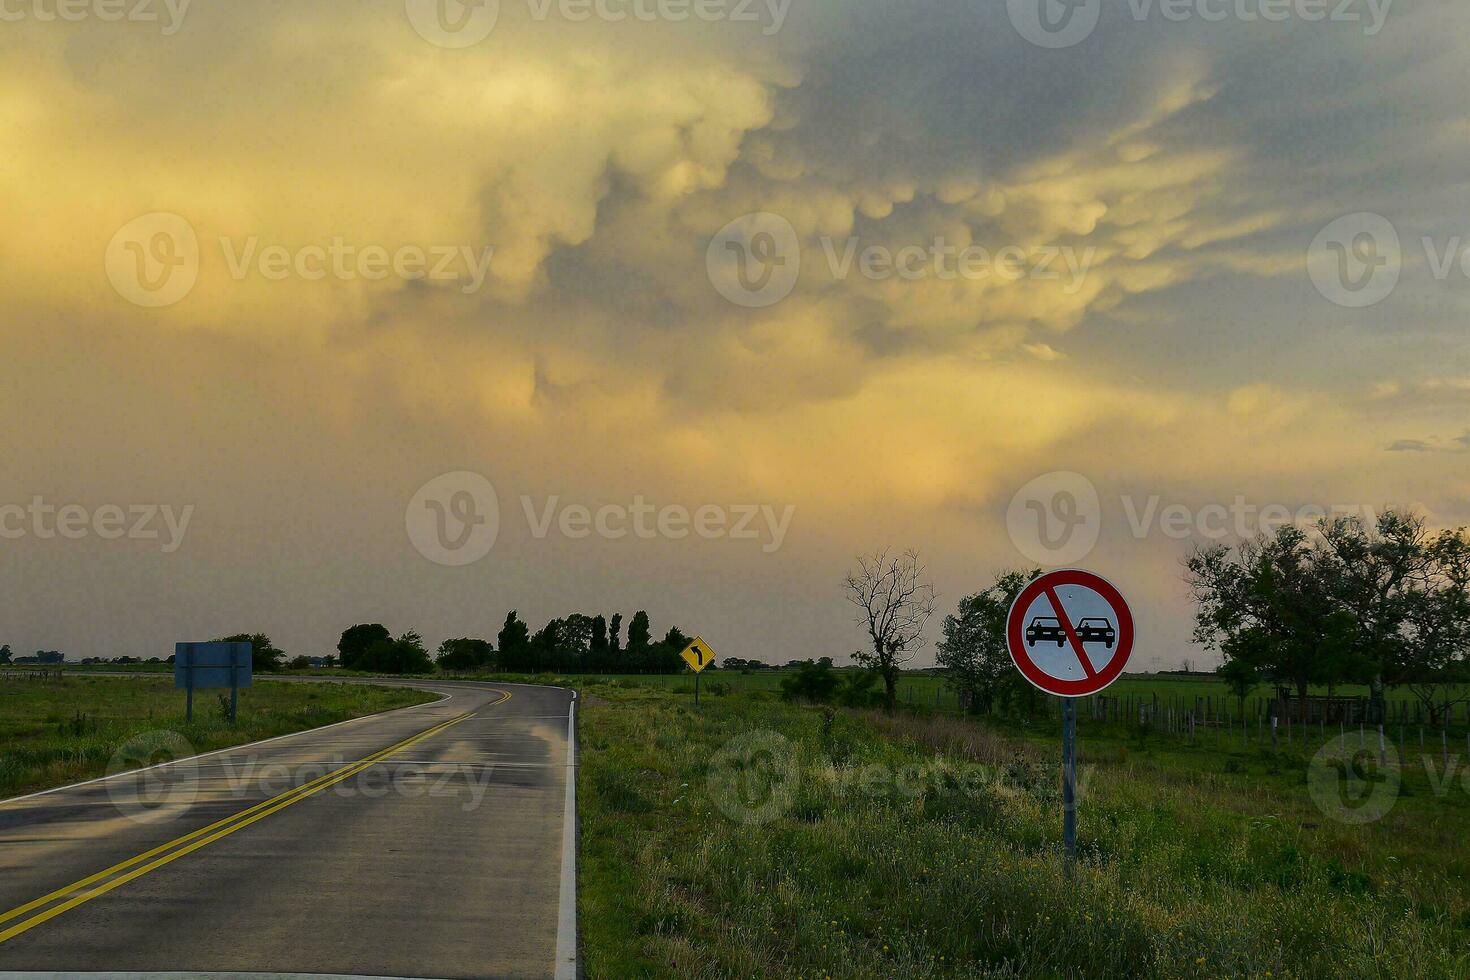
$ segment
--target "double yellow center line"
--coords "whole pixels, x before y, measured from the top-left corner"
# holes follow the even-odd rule
[[[294,788],[184,836],[175,839],[51,893],[0,914],[0,926],[17,919],[23,920],[0,930],[0,945],[47,921],[171,862],[343,781],[381,761],[472,717],[475,712],[467,712],[351,764]],[[507,692],[500,692],[505,696],[488,706],[502,704],[512,696]]]

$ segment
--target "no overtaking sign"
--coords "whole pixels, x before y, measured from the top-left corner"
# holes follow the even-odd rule
[[[1010,609],[1007,622],[1007,646],[1013,662],[1029,682],[1045,692],[1069,698],[1098,694],[1121,675],[1134,645],[1134,624],[1129,607],[1119,591],[1102,577],[1087,571],[1069,569],[1050,572],[1035,579],[1020,593]]]

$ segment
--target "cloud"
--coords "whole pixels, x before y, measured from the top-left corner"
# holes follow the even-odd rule
[[[1424,440],[1414,439],[1400,439],[1387,446],[1387,452],[1429,452],[1433,450],[1433,446]]]
[[[1018,37],[1001,4],[799,4],[776,38],[736,25],[538,23],[508,3],[494,34],[477,48],[446,52],[420,40],[395,5],[263,2],[199,7],[172,40],[97,22],[10,24],[0,39],[9,82],[0,93],[0,327],[9,355],[0,403],[19,424],[13,464],[21,484],[63,483],[196,488],[194,472],[251,472],[238,488],[200,493],[240,535],[221,535],[218,553],[270,566],[266,527],[315,555],[339,546],[394,553],[405,491],[448,468],[484,468],[511,489],[604,499],[643,492],[696,501],[740,495],[801,505],[783,573],[806,643],[829,638],[831,563],[877,542],[931,544],[958,592],[1010,557],[992,507],[1037,473],[1068,467],[1142,489],[1228,500],[1238,493],[1359,500],[1470,498],[1452,457],[1397,432],[1459,432],[1468,395],[1462,319],[1447,302],[1347,314],[1317,296],[1303,274],[1305,246],[1329,218],[1367,208],[1393,215],[1407,238],[1446,231],[1470,211],[1459,173],[1470,139],[1460,85],[1470,14],[1449,3],[1404,12],[1371,41],[1342,31],[1106,18],[1093,39],[1068,52],[1039,52]],[[487,288],[468,295],[445,283],[231,276],[224,244],[300,249],[348,245],[494,248]],[[109,286],[102,260],[114,232],[140,214],[164,210],[187,218],[203,246],[199,283],[184,301],[161,311],[132,307]],[[801,274],[789,298],[762,310],[731,305],[709,283],[704,254],[715,231],[754,210],[783,214],[801,241]],[[736,626],[765,594],[771,566],[721,556],[698,567],[739,589],[707,614]],[[1169,555],[1145,550],[1114,556],[1156,587],[1178,644],[1189,642]],[[895,254],[918,247],[927,273],[915,278],[835,270],[847,246]],[[526,589],[575,590],[578,559],[549,549],[524,555]],[[668,551],[607,564],[618,589],[652,591],[670,579]],[[935,265],[967,249],[987,257],[983,275],[950,275]],[[67,401],[65,439],[39,409]],[[750,643],[791,642],[778,623]],[[305,607],[292,614],[303,636],[318,627]],[[1009,249],[1028,274],[1006,275]]]

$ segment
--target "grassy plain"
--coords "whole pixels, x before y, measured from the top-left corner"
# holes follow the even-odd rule
[[[0,671],[0,799],[103,775],[116,751],[133,736],[153,729],[179,733],[196,751],[203,752],[330,724],[350,718],[437,699],[435,694],[401,688],[338,684],[307,684],[260,681],[240,693],[238,721],[232,728],[216,691],[196,693],[194,722],[185,722],[184,694],[174,689],[172,676],[99,677]]]
[[[926,710],[884,715],[783,704],[768,692],[731,689],[694,708],[687,696],[621,680],[581,683],[582,920],[589,977],[853,977],[1046,976],[1463,977],[1470,974],[1470,860],[1462,846],[1470,827],[1470,780],[1433,781],[1409,759],[1400,771],[1405,789],[1381,818],[1358,824],[1355,794],[1381,802],[1382,772],[1342,781],[1338,804],[1313,801],[1307,752],[1224,745],[1084,724],[1078,867],[1073,881],[1062,870],[1058,732],[1050,723],[993,725]]]

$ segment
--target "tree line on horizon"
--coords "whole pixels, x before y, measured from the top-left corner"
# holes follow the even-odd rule
[[[485,639],[466,637],[445,640],[432,655],[417,632],[412,630],[395,637],[382,623],[364,623],[346,628],[337,643],[337,656],[291,658],[264,633],[240,633],[216,638],[215,642],[246,642],[252,645],[252,670],[257,673],[322,666],[385,674],[425,674],[440,670],[449,672],[560,673],[675,673],[686,668],[680,654],[693,639],[677,627],[670,627],[661,639],[654,639],[649,613],[640,609],[629,622],[625,639],[621,613],[610,616],[577,614],[551,620],[534,634],[514,609],[508,614],[494,642]],[[88,657],[78,664],[173,663],[170,658]],[[11,662],[10,647],[0,647],[0,665]]]
[[[1305,719],[1312,687],[1368,686],[1370,720],[1383,722],[1388,689],[1406,688],[1424,707],[1435,725],[1457,704],[1470,700],[1470,537],[1464,528],[1431,533],[1420,515],[1389,508],[1371,526],[1354,517],[1324,518],[1309,529],[1289,524],[1253,540],[1197,547],[1184,558],[1184,578],[1196,605],[1195,640],[1223,656],[1217,672],[1241,701],[1262,684],[1294,692],[1295,708]],[[1005,624],[1011,604],[1040,569],[1003,571],[989,587],[960,601],[958,612],[945,618],[937,662],[974,711],[988,713],[999,707],[1030,711],[1039,695],[1015,670],[1006,647]]]
[[[662,639],[654,640],[648,612],[639,610],[628,623],[626,640],[622,635],[623,615],[612,616],[576,614],[551,620],[535,633],[512,609],[493,642],[482,638],[464,637],[444,640],[432,658],[417,633],[409,632],[395,639],[383,624],[359,624],[345,630],[338,645],[338,663],[346,669],[398,674],[431,672],[435,667],[448,672],[559,673],[671,673],[684,669],[681,653],[692,640],[677,627],[670,627]]]

